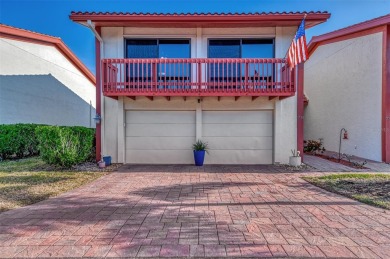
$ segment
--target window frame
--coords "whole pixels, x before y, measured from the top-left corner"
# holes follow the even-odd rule
[[[141,38],[136,37],[134,38],[125,38],[124,41],[124,47],[125,49],[124,54],[126,59],[133,59],[129,57],[128,56],[128,46],[127,42],[133,40],[133,41],[142,40],[153,40],[157,41],[157,49],[158,57],[154,57],[156,58],[160,58],[160,48],[159,50],[160,41],[188,41],[189,50],[188,57],[185,58],[191,58],[191,44],[192,46],[191,38],[159,38],[161,37],[155,38],[145,38],[139,37]],[[137,59],[141,59],[143,58],[139,58]]]
[[[240,45],[239,43],[240,49],[240,58],[242,58],[242,47],[243,43],[242,42],[246,40],[261,41],[268,41],[268,40],[272,41],[273,48],[272,49],[272,58],[275,58],[275,38],[255,38],[249,37],[251,38],[208,38],[207,41],[207,58],[210,58],[210,41],[216,40],[225,41],[232,40],[236,40],[240,41]],[[264,58],[262,57],[254,57],[257,58]]]

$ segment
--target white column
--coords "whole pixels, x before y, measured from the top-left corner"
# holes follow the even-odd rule
[[[198,27],[196,31],[196,56],[194,57],[198,58],[202,57],[202,28]]]
[[[197,100],[199,100],[196,106],[196,140],[198,140],[202,138],[202,104],[200,99]]]
[[[286,164],[291,153],[291,149],[297,149],[297,95],[281,100],[275,99],[274,122],[274,162]],[[288,50],[296,29],[295,27],[286,28],[276,27],[275,48],[275,58],[283,58]]]
[[[119,98],[118,96],[118,113],[117,111],[118,129],[117,127],[118,133],[117,132],[118,138],[118,145],[117,143],[118,151],[118,163],[124,163],[125,161],[125,147],[126,145],[125,140],[126,142],[125,135],[125,118],[124,101],[124,97],[120,96]]]

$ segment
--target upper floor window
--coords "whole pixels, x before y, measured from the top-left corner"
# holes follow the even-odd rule
[[[190,58],[190,40],[174,39],[128,39],[126,42],[126,58]]]
[[[253,83],[256,82],[267,82],[271,80],[274,73],[274,68],[272,64],[266,63],[249,63],[245,64],[237,61],[236,62],[226,63],[213,63],[208,66],[207,73],[208,82],[228,82],[236,87],[240,84],[238,83],[246,80]],[[208,50],[208,57],[211,58],[274,58],[274,39],[214,39],[209,41]]]
[[[212,39],[214,40],[209,40],[208,53],[209,58],[274,58],[274,39]]]
[[[140,63],[130,64],[126,66],[126,78],[130,85],[135,85],[136,87],[138,81],[156,83],[158,88],[163,88],[165,83],[165,88],[177,88],[178,82],[186,84],[189,84],[191,77],[191,64],[184,62],[180,63],[180,62],[167,63],[163,62],[151,63],[141,61]],[[163,58],[190,58],[190,40],[186,39],[128,39],[126,42],[126,58],[140,59]]]

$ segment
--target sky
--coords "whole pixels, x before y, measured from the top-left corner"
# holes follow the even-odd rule
[[[62,38],[65,43],[94,74],[95,72],[95,56],[94,37],[91,31],[85,27],[70,21],[69,14],[73,11],[98,11],[137,12],[251,12],[316,11],[327,11],[331,13],[331,17],[327,22],[310,29],[306,31],[308,41],[315,36],[390,13],[390,0],[207,0],[90,0],[0,0],[0,23]]]

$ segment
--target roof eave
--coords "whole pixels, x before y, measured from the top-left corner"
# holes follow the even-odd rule
[[[221,25],[245,25],[249,24],[253,26],[260,26],[269,25],[275,26],[279,25],[286,26],[297,26],[304,17],[305,13],[281,14],[262,14],[258,15],[252,14],[242,14],[206,15],[161,15],[149,14],[140,15],[118,14],[83,14],[73,13],[69,16],[72,21],[81,23],[91,19],[97,26],[108,27],[121,25],[146,26],[157,25],[167,27],[180,23],[181,26],[196,26],[217,27]],[[324,22],[330,17],[330,13],[307,13],[306,20],[306,27],[309,28]]]
[[[4,25],[0,25],[0,37],[10,38],[16,40],[27,40],[35,43],[49,45],[56,47],[68,60],[76,66],[93,85],[96,85],[96,79],[92,72],[88,69],[60,38],[55,37],[34,32],[13,27]]]
[[[338,38],[343,39],[343,37],[348,35],[355,34],[365,31],[371,30],[375,32],[373,29],[389,24],[390,24],[390,14],[384,16],[376,18],[356,24],[340,29],[327,33],[317,36],[313,36],[311,40],[308,45],[308,52],[310,56],[319,44],[326,41],[335,40]]]

